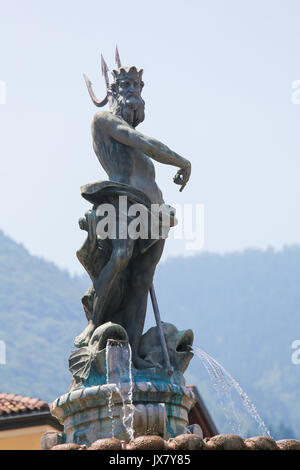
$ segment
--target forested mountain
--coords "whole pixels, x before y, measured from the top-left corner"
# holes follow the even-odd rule
[[[239,382],[256,405],[266,424],[270,426],[275,437],[300,436],[300,365],[293,364],[291,360],[293,340],[300,339],[300,246],[286,248],[279,252],[251,250],[223,255],[204,253],[194,257],[172,259],[158,266],[155,283],[162,319],[173,323],[179,328],[193,328],[195,335],[194,344],[203,349],[218,360]],[[71,377],[67,369],[68,354],[73,347],[73,337],[79,333],[86,323],[80,299],[90,281],[85,277],[72,277],[49,262],[29,254],[27,250],[0,232],[0,340],[6,342],[7,365],[0,365],[0,391],[18,393],[41,398],[50,401],[66,391]],[[186,375],[187,381],[196,383],[221,431],[229,431],[226,419],[217,403],[218,397],[209,384],[209,378],[199,358],[195,356]],[[146,326],[153,325],[154,321],[150,305]]]

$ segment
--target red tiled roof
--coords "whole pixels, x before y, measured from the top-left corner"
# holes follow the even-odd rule
[[[5,417],[23,414],[31,413],[37,411],[49,411],[49,407],[47,403],[43,401],[36,398],[25,397],[20,395],[4,393],[0,393],[0,419]]]

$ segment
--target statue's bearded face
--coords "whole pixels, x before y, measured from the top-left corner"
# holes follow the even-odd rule
[[[116,86],[115,93],[113,94],[115,102],[112,107],[112,111],[116,114],[121,116],[126,122],[135,128],[136,126],[144,120],[145,115],[144,113],[145,103],[141,96],[141,91],[142,87],[141,83],[139,79],[135,77],[128,76],[123,78],[117,82]]]

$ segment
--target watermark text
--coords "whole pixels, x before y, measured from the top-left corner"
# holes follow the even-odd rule
[[[291,348],[294,350],[291,356],[291,358],[292,364],[297,365],[299,365],[300,363],[300,339],[296,340],[295,339],[292,343]]]
[[[96,209],[86,213],[86,219],[81,219],[80,224],[82,229],[87,230],[92,239],[96,236],[101,240],[109,239],[114,240],[135,240],[139,239],[144,240],[172,239],[185,241],[185,249],[188,251],[198,251],[202,249],[204,245],[204,204],[175,204],[172,206],[165,204],[156,204],[146,205],[139,203],[133,203],[125,196],[120,196],[113,204],[109,203],[100,203]]]

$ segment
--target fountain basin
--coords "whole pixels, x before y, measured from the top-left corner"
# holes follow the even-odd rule
[[[130,383],[114,384],[108,384],[86,387],[72,391],[60,397],[50,405],[51,413],[64,425],[63,442],[83,444],[90,446],[97,439],[113,437],[129,442],[130,436],[122,418],[130,411],[133,413],[133,423],[134,437],[142,435],[158,435],[166,439],[188,432],[188,413],[195,402],[194,395],[192,391],[181,385],[169,383],[141,381],[133,383],[132,396],[132,405],[124,404],[121,395],[128,394]],[[132,410],[127,410],[128,406],[132,406]],[[113,405],[109,407],[110,401]]]

